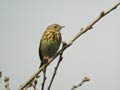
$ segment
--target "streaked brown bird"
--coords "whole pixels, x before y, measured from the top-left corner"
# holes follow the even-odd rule
[[[54,56],[58,50],[60,46],[62,39],[60,31],[64,26],[61,26],[57,24],[51,24],[53,25],[49,25],[46,29],[46,30],[43,35],[40,42],[39,50],[39,54],[41,62],[40,67],[46,63],[48,62],[48,60]]]

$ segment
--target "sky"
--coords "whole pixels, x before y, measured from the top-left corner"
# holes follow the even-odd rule
[[[62,36],[63,41],[67,42],[73,38],[81,29],[89,24],[98,16],[101,11],[106,10],[116,4],[120,0],[61,0],[0,0],[0,69],[4,75],[0,80],[0,90],[4,90],[4,84],[3,80],[4,76],[8,76],[10,79],[10,90],[17,90],[19,86],[31,77],[38,69],[40,62],[38,51],[40,40],[43,33],[48,25],[56,23],[65,26],[65,28],[61,30]],[[88,76],[91,80],[82,86],[75,90],[120,90],[120,59],[120,19],[119,21],[120,15],[120,5],[119,7],[103,18],[92,27],[94,28],[87,32],[74,42],[73,45],[66,50],[63,55],[63,60],[61,63],[51,89],[52,90],[71,90],[72,86],[80,83],[84,76]],[[45,89],[46,89],[57,61],[57,58],[47,69],[47,79]],[[36,89],[40,90],[42,78],[42,74]]]

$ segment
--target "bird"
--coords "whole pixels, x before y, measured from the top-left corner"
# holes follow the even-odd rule
[[[40,41],[39,50],[39,55],[41,62],[39,69],[41,67],[49,61],[50,59],[51,58],[56,54],[59,48],[62,41],[62,37],[61,32],[60,32],[62,28],[63,28],[65,27],[58,24],[52,24],[48,26],[44,32],[42,37]]]

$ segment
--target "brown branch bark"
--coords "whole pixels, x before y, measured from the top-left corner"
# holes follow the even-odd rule
[[[0,71],[0,80],[2,76],[2,71]]]
[[[38,82],[37,79],[38,78],[35,78],[33,84],[33,89],[36,90],[38,89],[36,87]]]
[[[102,11],[98,17],[85,27],[80,29],[80,32],[79,32],[69,41],[68,42],[66,45],[67,46],[65,46],[60,50],[56,53],[58,54],[55,54],[53,58],[51,58],[51,60],[46,64],[41,67],[31,78],[22,85],[21,86],[18,90],[23,90],[28,84],[34,80],[34,78],[38,76],[41,71],[45,68],[47,67],[45,66],[48,66],[56,57],[60,55],[60,53],[67,49],[70,45],[71,46],[74,41],[86,32],[91,29],[92,29],[93,25],[94,25],[101,19],[115,9],[120,5],[120,2],[116,4],[111,8],[105,11]]]
[[[41,90],[44,90],[45,82],[47,77],[46,76],[46,67],[43,72],[43,80]]]
[[[25,90],[27,90],[31,87],[33,87],[34,90],[38,90],[36,88],[37,82],[37,78],[34,79],[34,80],[27,85],[24,89]]]
[[[84,77],[80,84],[73,86],[71,90],[73,90],[81,86],[86,82],[90,81],[91,80],[87,77]]]
[[[9,77],[5,76],[4,80],[5,84],[5,90],[10,90],[9,85]]]

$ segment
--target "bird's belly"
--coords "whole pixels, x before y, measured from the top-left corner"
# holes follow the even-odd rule
[[[59,49],[60,43],[61,42],[44,42],[42,43],[41,54],[43,57],[46,56],[51,58],[57,51]]]

